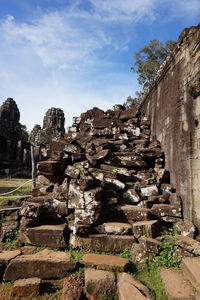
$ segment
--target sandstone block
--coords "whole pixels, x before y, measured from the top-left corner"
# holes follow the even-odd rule
[[[66,277],[63,282],[63,300],[81,300],[82,298],[84,284],[82,276],[79,274],[74,273]]]
[[[130,284],[126,282],[122,282],[118,283],[117,287],[118,299],[121,300],[130,300],[134,299],[141,300],[150,300],[150,298],[145,297],[135,286]]]
[[[39,174],[44,175],[56,176],[60,176],[60,174],[64,173],[66,166],[65,161],[40,161],[38,164],[38,168]]]
[[[140,200],[140,197],[134,189],[128,189],[127,191],[123,193],[123,197],[122,202],[126,204],[131,204],[140,202],[141,198]]]
[[[19,250],[13,250],[9,251],[0,251],[0,259],[1,263],[5,264],[3,265],[8,265],[10,261],[20,255],[21,255],[21,251]]]
[[[90,300],[101,300],[103,297],[111,299],[114,299],[116,294],[116,288],[115,277],[113,273],[108,271],[97,270],[91,269],[86,269],[85,272],[85,285],[87,298]]]
[[[108,217],[110,219],[119,220],[123,220],[142,221],[147,220],[149,217],[150,210],[146,208],[140,207],[134,205],[120,204],[121,205],[116,205],[109,208],[105,213]]]
[[[188,252],[198,256],[200,255],[200,242],[191,238],[188,236],[179,235],[175,235],[175,242],[182,248]]]
[[[76,262],[71,260],[69,254],[67,253],[57,251],[57,252],[50,250],[46,249],[32,255],[24,255],[17,257],[11,261],[8,265],[4,274],[4,280],[14,280],[22,278],[28,278],[37,277],[42,279],[55,278],[62,278],[66,276],[67,272],[74,270],[78,264]]]
[[[77,225],[91,225],[96,223],[100,215],[100,211],[89,210],[85,209],[76,209],[75,212],[75,218],[74,223]]]
[[[131,225],[127,223],[113,222],[107,222],[109,223],[104,223],[98,226],[97,229],[99,233],[111,234],[116,235],[127,235],[132,234],[132,229]]]
[[[131,299],[129,300],[136,299],[149,299],[149,292],[148,288],[139,281],[129,274],[124,272],[119,274],[118,273],[117,281],[118,283],[117,284],[118,290],[119,300],[122,299],[126,300]],[[136,293],[135,297],[137,298],[133,298],[133,294],[131,293],[132,287],[137,288],[135,289],[133,289],[134,293]],[[138,293],[139,292],[141,293],[141,295]],[[136,297],[136,294],[137,295],[139,296]],[[139,291],[137,292],[136,289]],[[143,296],[144,298],[141,297]],[[125,287],[124,285],[125,283]],[[127,291],[126,289],[127,287]]]
[[[151,214],[159,218],[166,217],[164,216],[177,217],[181,217],[182,215],[182,210],[180,206],[175,206],[168,204],[154,204],[151,209]]]
[[[119,257],[110,255],[94,254],[85,254],[83,257],[83,262],[86,266],[93,267],[97,267],[98,269],[116,272],[122,272],[128,269],[129,260],[124,258]]]
[[[169,299],[177,300],[188,299],[186,300],[194,299],[194,291],[192,287],[188,281],[184,278],[183,274],[173,269],[166,269],[162,268],[160,274],[161,277],[163,281]]]
[[[191,238],[194,238],[195,228],[194,224],[188,220],[182,220],[178,222],[174,225],[174,227],[180,235],[187,236]]]
[[[141,196],[145,197],[154,196],[158,195],[158,189],[156,185],[149,185],[151,186],[141,187]]]
[[[27,240],[30,244],[38,246],[46,247],[59,248],[64,248],[67,246],[69,239],[69,230],[66,224],[61,224],[57,225],[44,225],[36,227],[29,228],[26,230],[26,234]]]
[[[160,229],[159,222],[157,220],[153,220],[149,221],[140,221],[132,223],[133,233],[136,238],[143,236],[154,238],[159,235],[160,231]]]
[[[18,297],[27,297],[31,295],[38,296],[39,296],[40,292],[41,279],[37,278],[29,278],[27,279],[19,279],[15,281],[12,291],[12,295]]]
[[[123,235],[109,235],[101,234],[97,234],[95,235],[90,235],[91,242],[90,246],[92,250],[99,251],[112,252],[120,252],[126,249],[131,249],[132,244],[136,241],[135,240],[134,236],[128,235],[129,236]]]

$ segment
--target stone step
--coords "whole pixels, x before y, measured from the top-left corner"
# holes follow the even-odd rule
[[[184,257],[182,261],[181,266],[183,273],[188,280],[196,287],[199,287],[200,285],[200,257]]]
[[[63,278],[70,271],[74,270],[77,265],[77,261],[72,261],[69,253],[58,251],[54,251],[46,249],[32,255],[25,255],[19,256],[11,260],[6,269],[4,275],[4,280],[8,281],[17,279],[37,277],[42,279],[57,278]]]
[[[162,268],[160,272],[160,275],[163,281],[166,291],[167,295],[170,300],[190,300],[194,299],[194,294],[195,292],[192,286],[186,278],[184,277],[182,273],[177,271],[174,269],[170,269]]]
[[[104,233],[106,234],[123,235],[131,235],[132,233],[132,227],[129,223],[113,222],[108,222],[101,224],[97,226],[97,229],[99,233],[104,234]]]
[[[54,248],[64,248],[68,245],[69,237],[69,230],[66,224],[60,224],[56,225],[44,225],[35,227],[27,228],[26,233],[24,233],[25,238],[27,243],[30,244],[38,246]]]
[[[96,267],[99,269],[116,272],[123,272],[128,268],[129,260],[124,258],[119,257],[112,255],[92,254],[85,254],[83,257],[83,263],[87,266],[92,267]]]
[[[132,245],[135,241],[135,240],[134,236],[128,235],[114,235],[98,234],[94,234],[96,235],[91,235],[89,236],[90,240],[90,248],[95,251],[115,252],[120,252],[126,249],[131,249]]]
[[[124,204],[120,204],[118,205],[114,205],[106,209],[104,217],[106,219],[116,221],[123,221],[121,220],[130,221],[128,220],[135,221],[144,221],[149,219],[150,215],[150,209],[145,208],[134,205]]]

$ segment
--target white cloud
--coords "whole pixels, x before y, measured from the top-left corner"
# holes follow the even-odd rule
[[[73,116],[78,115],[86,109],[96,106],[106,109],[118,102],[123,102],[129,94],[133,95],[137,88],[135,76],[129,73],[129,65],[126,73],[122,70],[121,62],[112,58],[122,53],[127,54],[130,40],[133,44],[134,26],[139,22],[150,23],[156,20],[160,10],[165,9],[174,17],[177,12],[177,6],[182,16],[190,14],[190,17],[197,14],[200,2],[195,0],[97,0],[56,0],[66,5],[62,6],[62,10],[38,10],[38,14],[34,13],[34,17],[27,22],[20,22],[12,16],[8,16],[0,21],[0,34],[1,38],[0,51],[0,93],[2,102],[7,97],[15,98],[21,111],[21,121],[29,126],[29,130],[36,123],[42,123],[42,118],[46,110],[52,106],[60,107],[65,110],[67,123],[69,125]],[[84,2],[88,5],[83,6]]]

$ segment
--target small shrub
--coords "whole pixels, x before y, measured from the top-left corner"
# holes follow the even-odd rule
[[[175,233],[172,229],[169,233],[163,236],[163,239],[160,246],[159,247],[159,254],[154,257],[153,262],[155,264],[158,266],[169,267],[179,267],[181,260],[181,256],[177,253],[178,245],[175,241],[174,238]]]
[[[17,225],[12,231],[5,234],[5,238],[4,247],[6,250],[10,250],[16,248],[18,240],[19,231],[19,227]]]

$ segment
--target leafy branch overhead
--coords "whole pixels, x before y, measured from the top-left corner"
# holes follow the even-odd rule
[[[157,40],[151,40],[148,45],[145,46],[138,51],[134,55],[134,66],[131,67],[131,71],[138,73],[138,79],[137,77],[138,82],[141,86],[141,91],[136,92],[136,96],[134,99],[130,95],[127,99],[125,103],[126,106],[129,107],[133,105],[139,106],[143,99],[146,91],[153,83],[155,78],[162,63],[167,56],[174,48],[176,44],[174,41],[170,40],[165,43]]]

